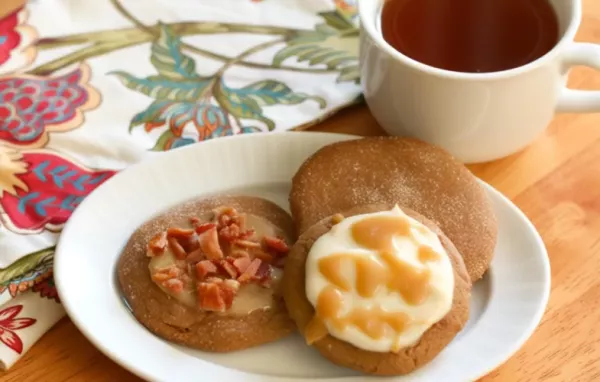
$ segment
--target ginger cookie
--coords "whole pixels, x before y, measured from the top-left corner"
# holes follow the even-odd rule
[[[392,137],[375,137],[340,142],[325,146],[307,159],[294,176],[290,196],[290,207],[299,235],[320,220],[337,212],[367,204],[399,204],[417,212],[435,223],[454,244],[462,256],[468,272],[473,282],[481,278],[488,268],[493,256],[497,238],[497,223],[490,201],[476,178],[460,163],[441,148],[410,138]]]
[[[281,293],[281,277],[289,246],[294,242],[295,236],[293,223],[289,215],[274,203],[260,198],[244,196],[223,196],[191,201],[175,207],[145,223],[132,235],[118,262],[118,278],[123,295],[137,320],[158,336],[186,346],[212,352],[227,352],[244,349],[277,340],[291,333],[295,328],[287,313]]]
[[[406,374],[428,363],[447,346],[468,321],[471,283],[461,256],[452,243],[434,223],[408,208],[386,205],[365,205],[322,220],[306,230],[299,238],[288,254],[284,271],[283,292],[288,311],[306,341],[333,363],[369,374],[378,375],[397,375]]]

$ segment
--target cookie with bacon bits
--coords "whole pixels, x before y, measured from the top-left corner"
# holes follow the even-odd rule
[[[291,333],[295,326],[289,317],[280,291],[282,271],[289,248],[295,241],[294,224],[289,214],[272,202],[257,197],[241,196],[223,196],[190,201],[169,210],[145,223],[131,236],[118,262],[118,278],[122,292],[136,319],[152,332],[165,339],[190,347],[213,352],[228,352],[252,347],[277,340]]]

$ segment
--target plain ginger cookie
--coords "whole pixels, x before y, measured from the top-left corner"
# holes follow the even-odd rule
[[[288,250],[295,238],[293,223],[288,213],[270,201],[249,196],[228,196],[194,200],[172,208],[144,224],[134,233],[124,249],[117,266],[118,277],[123,295],[136,319],[153,333],[168,340],[190,347],[212,352],[226,352],[248,348],[277,340],[293,332],[295,328],[287,313],[280,289],[282,270]]]
[[[468,272],[473,282],[481,278],[488,268],[493,256],[497,238],[497,223],[490,201],[476,178],[460,163],[445,151],[435,146],[411,138],[393,137],[373,137],[340,142],[323,147],[304,162],[293,178],[289,200],[292,214],[299,234],[327,216],[364,204],[399,204],[417,212],[435,223],[454,244],[462,256]]]
[[[423,332],[411,340],[409,345],[390,351],[377,351],[360,348],[325,331],[315,338],[313,321],[320,309],[330,314],[338,320],[347,319],[349,312],[342,318],[344,308],[336,313],[331,305],[324,308],[315,308],[307,296],[307,259],[320,238],[332,230],[341,220],[337,215],[323,219],[305,231],[299,238],[289,253],[284,272],[283,291],[286,304],[290,315],[309,344],[313,346],[326,358],[336,364],[369,374],[378,375],[399,375],[409,373],[431,361],[443,350],[462,329],[468,320],[471,282],[465,268],[462,258],[450,240],[431,222],[417,213],[405,208],[401,208],[405,214],[429,229],[439,239],[438,243],[446,253],[450,266],[449,271],[453,281],[448,300],[449,305],[435,321],[422,328]],[[389,306],[382,310],[372,310],[354,317],[353,324],[360,326],[372,336],[377,337],[377,329],[389,329],[395,327],[402,313],[388,313],[384,328],[374,317],[388,311]],[[355,208],[342,214],[345,218],[391,210],[393,206],[386,205],[368,205]],[[332,273],[330,268],[329,273],[340,289],[349,290],[343,282],[343,275]],[[319,263],[319,266],[337,263],[335,258],[324,259],[330,263]],[[400,281],[399,286],[414,288],[414,285],[405,285],[397,274],[395,280]],[[325,248],[332,248],[337,257],[337,246],[325,245]],[[356,286],[365,285],[364,281],[360,283],[357,275]],[[368,234],[365,239],[371,240],[375,236]],[[359,300],[350,298],[350,305]],[[341,266],[342,273],[349,268]],[[375,232],[380,235],[382,230],[378,228]],[[419,299],[418,295],[412,294],[412,298]],[[423,261],[431,259],[429,254]],[[380,280],[372,277],[371,282]],[[324,273],[328,269],[319,268]],[[426,321],[428,317],[418,317]],[[328,291],[331,285],[323,289]],[[389,332],[384,330],[380,334]]]

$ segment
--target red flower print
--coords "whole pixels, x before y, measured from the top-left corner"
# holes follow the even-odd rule
[[[35,292],[39,293],[41,297],[55,300],[58,303],[60,303],[59,297],[57,291],[54,281],[53,277],[50,277],[34,285],[32,289]]]
[[[87,65],[83,64],[78,68],[62,76],[52,77],[17,75],[0,77],[0,141],[7,145],[20,148],[43,147],[47,142],[49,132],[66,131],[71,130],[81,125],[84,119],[83,112],[94,108],[100,104],[100,96],[95,90],[87,85],[90,75],[90,70]]]
[[[19,24],[18,17],[20,9],[0,20],[0,65],[1,65],[8,61],[11,55],[11,51],[17,47],[21,43],[21,38],[19,34],[16,30],[17,25]]]
[[[0,311],[0,341],[19,354],[21,354],[23,349],[23,345],[22,341],[15,331],[21,329],[31,326],[36,323],[36,319],[30,318],[15,318],[21,311],[23,307],[22,305],[16,305]]]
[[[34,287],[34,286],[42,283],[52,276],[52,270],[46,271],[44,273],[40,273],[37,269],[35,269],[21,276],[15,278],[1,284],[0,285],[0,294],[1,294],[8,289],[9,294],[14,298],[19,293],[23,293]]]
[[[38,39],[38,34],[35,28],[28,24],[28,11],[25,9],[20,9],[11,14],[0,19],[0,74],[8,74],[15,73],[27,67],[34,61],[37,54],[37,48],[35,43]]]
[[[45,229],[56,232],[60,230],[74,210],[87,195],[116,172],[111,170],[95,170],[87,168],[56,152],[47,150],[36,150],[18,151],[0,146],[0,220],[7,228],[16,233],[27,234],[38,233]]]
[[[39,251],[25,255],[19,262],[15,262],[3,270],[7,272],[19,275],[0,283],[0,295],[8,290],[11,297],[15,297],[19,293],[24,293],[35,285],[43,282],[47,279],[52,277],[52,272],[54,247],[49,247]],[[30,269],[27,271],[23,271],[23,268]]]

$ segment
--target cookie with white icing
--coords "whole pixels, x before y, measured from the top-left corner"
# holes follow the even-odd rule
[[[429,362],[447,346],[468,321],[471,283],[462,259],[455,247],[434,223],[407,208],[400,208],[389,205],[366,205],[343,213],[343,219],[336,216],[325,218],[305,231],[290,250],[284,271],[283,292],[288,311],[309,345],[313,346],[325,357],[336,364],[374,375],[396,375],[407,374]]]

